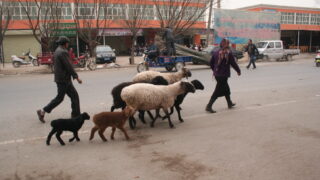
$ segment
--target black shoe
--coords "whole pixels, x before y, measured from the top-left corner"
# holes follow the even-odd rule
[[[42,123],[45,123],[44,118],[44,112],[43,114],[42,110],[37,110],[37,114],[39,119]]]
[[[246,66],[247,69],[250,69],[248,68],[250,67]]]
[[[253,67],[253,69],[256,69],[256,67]]]
[[[231,103],[229,104],[228,105],[229,110],[230,109],[234,107],[236,104],[235,103]]]
[[[216,111],[215,111],[210,107],[206,107],[206,111],[210,113],[216,113]]]

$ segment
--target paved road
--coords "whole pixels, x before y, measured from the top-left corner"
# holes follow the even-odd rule
[[[320,123],[319,119],[320,95],[319,69],[314,66],[312,59],[289,62],[271,63],[259,63],[257,70],[247,70],[242,66],[243,75],[239,77],[233,72],[230,81],[233,100],[238,104],[234,110],[228,110],[224,99],[219,99],[213,107],[219,113],[213,114],[207,114],[204,109],[215,83],[211,76],[211,71],[206,68],[196,68],[192,70],[193,76],[190,80],[199,79],[205,86],[205,90],[188,95],[182,107],[185,123],[179,123],[176,114],[172,118],[176,128],[170,130],[167,121],[157,121],[154,128],[138,123],[138,130],[128,130],[131,141],[126,141],[122,133],[116,132],[115,141],[102,142],[98,135],[91,143],[88,140],[92,122],[86,122],[80,133],[81,142],[68,143],[65,147],[60,146],[54,136],[50,147],[45,145],[45,139],[50,129],[49,121],[56,118],[70,117],[70,102],[68,98],[46,118],[48,122],[44,125],[37,120],[35,110],[49,102],[56,92],[55,85],[51,74],[40,75],[0,76],[0,135],[0,179],[89,179],[128,180],[132,179],[155,180],[163,179],[176,180],[247,179],[278,180],[289,179],[293,180],[308,179],[320,179]],[[112,87],[123,81],[130,81],[136,72],[134,68],[112,69],[78,73],[85,83],[76,86],[81,97],[81,109],[92,115],[110,108],[112,101],[110,93]],[[72,135],[65,133],[65,141]],[[105,132],[109,136],[111,129]]]

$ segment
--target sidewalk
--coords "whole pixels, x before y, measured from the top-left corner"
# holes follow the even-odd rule
[[[32,74],[51,73],[51,71],[48,66],[44,65],[40,66],[35,66],[29,65],[21,66],[18,68],[14,68],[11,63],[5,63],[5,64],[4,68],[2,64],[0,66],[0,75],[11,75],[28,74]],[[130,63],[129,65],[129,56],[118,56],[115,65],[114,63],[102,65],[97,65],[97,69],[102,69],[123,68],[136,68],[139,63],[143,61],[143,57],[141,56],[135,57],[135,64],[131,65]],[[306,59],[314,59],[315,55],[314,53],[304,53],[293,57],[293,61],[301,60]],[[192,65],[194,64],[188,62],[187,67],[191,69],[198,68],[196,69],[203,68],[209,68],[208,66],[204,65]],[[244,57],[238,60],[239,65],[242,66],[248,62],[248,58],[246,54],[245,53]],[[262,63],[277,62],[274,60],[264,61],[258,60],[257,63]],[[76,68],[77,71],[81,71],[86,70],[83,68]]]
[[[51,73],[51,71],[49,67],[45,65],[37,66],[33,66],[32,64],[28,65],[23,65],[18,68],[14,68],[12,64],[13,63],[5,63],[4,68],[2,63],[1,65],[0,63],[0,75],[12,75],[27,74],[46,73]],[[136,57],[135,58],[135,63],[134,65],[130,65],[129,62],[129,56],[118,56],[116,62],[116,64],[111,63],[111,64],[100,65],[100,64],[97,65],[97,69],[102,69],[119,68],[123,68],[136,67],[138,63],[143,61],[143,60],[142,56]],[[76,68],[76,71],[80,71],[84,70],[84,68]]]

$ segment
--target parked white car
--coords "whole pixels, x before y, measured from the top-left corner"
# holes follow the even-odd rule
[[[279,59],[292,60],[292,56],[301,54],[300,53],[300,49],[284,49],[283,46],[283,42],[280,40],[269,40],[265,41],[261,41],[256,44],[257,48],[259,52],[259,58],[261,58],[265,60],[272,59],[281,60]]]

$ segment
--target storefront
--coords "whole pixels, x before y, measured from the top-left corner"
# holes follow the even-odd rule
[[[31,31],[29,30],[8,30],[6,34],[4,39],[3,46],[3,50],[5,62],[11,62],[11,56],[13,55],[22,56],[22,54],[30,50],[31,54],[35,56],[40,52],[41,52],[41,46],[39,42],[35,39]]]
[[[131,47],[132,41],[132,32],[128,29],[100,29],[98,35],[101,37],[100,40],[99,44],[105,45],[109,45],[112,49],[115,49],[117,55],[128,55]],[[142,29],[139,29],[137,35],[137,42],[134,43],[137,44],[144,44],[144,39],[143,34],[144,34]]]

